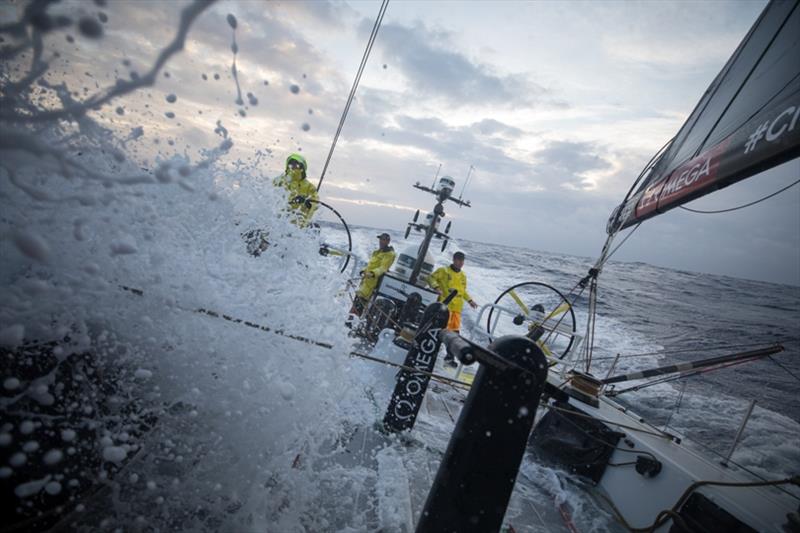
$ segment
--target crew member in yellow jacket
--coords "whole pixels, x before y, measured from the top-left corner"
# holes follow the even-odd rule
[[[465,255],[460,251],[454,253],[452,264],[446,267],[442,267],[433,272],[428,279],[428,284],[439,293],[439,301],[443,301],[448,296],[452,289],[457,290],[456,296],[448,303],[449,317],[446,329],[458,332],[460,330],[462,309],[465,301],[473,308],[478,307],[467,291],[467,281],[466,276],[462,269],[465,261]]]
[[[390,235],[387,233],[378,234],[379,244],[379,248],[373,252],[367,265],[361,272],[362,278],[361,284],[356,292],[356,295],[351,312],[360,316],[366,304],[378,283],[380,276],[387,272],[395,260],[396,254],[392,246],[390,246]]]
[[[273,184],[284,188],[288,192],[289,207],[292,212],[292,222],[300,227],[305,227],[318,207],[318,195],[315,187],[307,178],[307,163],[304,157],[296,153],[288,155],[284,174],[274,179]]]

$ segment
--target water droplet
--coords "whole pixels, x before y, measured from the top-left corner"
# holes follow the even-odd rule
[[[175,113],[171,112],[166,112],[165,115],[166,117],[171,119],[175,118]]]
[[[83,36],[93,39],[98,39],[102,37],[103,33],[102,26],[94,18],[84,17],[78,21],[78,29]]]
[[[298,94],[300,92],[300,88],[298,85],[294,84],[293,83],[290,87],[290,91],[294,94]]]
[[[169,103],[175,103],[177,99],[176,95],[173,93],[170,94],[166,96],[166,101]]]
[[[124,109],[120,106],[119,105],[116,109],[116,113],[121,116],[124,115]]]
[[[202,76],[201,76],[203,80],[207,80],[208,78],[206,74],[202,74]]]
[[[215,80],[219,80],[220,78],[219,74],[214,74],[214,78]]]
[[[228,14],[227,17],[227,21],[230,27],[235,30],[237,27],[237,20],[233,14]]]
[[[263,86],[268,86],[269,84],[270,83],[266,80],[264,80],[263,84],[265,85]]]
[[[309,115],[313,115],[313,109],[308,109],[308,113]]]
[[[106,23],[108,22],[108,18],[107,14],[103,12],[99,12],[98,14],[98,18],[102,23]]]
[[[310,129],[310,125],[307,123],[303,123],[301,127],[302,130],[305,131],[309,131]]]
[[[31,25],[37,29],[43,32],[48,32],[54,28],[54,20],[49,16],[46,13],[41,12],[32,14],[30,19]]]
[[[383,64],[383,69],[387,69],[388,67],[388,65],[387,64]]]

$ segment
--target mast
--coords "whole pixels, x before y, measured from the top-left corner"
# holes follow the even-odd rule
[[[421,270],[433,236],[442,236],[437,230],[438,223],[445,214],[443,205],[445,201],[451,201],[460,206],[471,207],[470,202],[455,198],[451,196],[455,186],[455,182],[448,176],[443,176],[439,182],[439,188],[421,186],[418,182],[412,186],[415,188],[433,194],[437,197],[437,202],[434,207],[432,220],[425,230],[425,234],[422,242],[419,247],[417,256],[414,267],[408,281],[412,284],[416,285]]]
[[[436,228],[440,219],[444,214],[444,210],[441,199],[434,207],[434,216],[431,222],[426,229],[424,238],[418,249],[418,253],[413,270],[409,278],[409,282],[413,285],[417,284],[418,277],[424,262],[424,259],[428,251],[430,243],[436,231]]]

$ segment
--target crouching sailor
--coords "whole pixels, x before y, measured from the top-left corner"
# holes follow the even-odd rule
[[[356,294],[350,313],[360,316],[363,311],[366,304],[378,283],[380,276],[387,272],[395,260],[396,254],[392,246],[390,246],[390,237],[388,233],[383,233],[378,235],[379,243],[379,248],[373,252],[367,265],[361,272],[362,280]]]
[[[453,254],[452,264],[446,267],[441,267],[428,277],[428,284],[439,293],[439,301],[443,301],[452,290],[456,290],[456,295],[448,305],[449,317],[446,329],[459,332],[461,323],[461,312],[465,301],[474,309],[477,305],[468,293],[466,276],[462,269],[465,261],[465,255],[460,251]],[[449,354],[444,358],[446,362],[455,367],[454,357]]]
[[[318,195],[315,187],[307,179],[307,162],[301,155],[294,153],[287,158],[284,173],[273,180],[273,186],[285,189],[288,195],[288,204],[287,209],[289,218],[292,223],[301,228],[306,227],[317,208]],[[248,254],[257,257],[270,246],[269,238],[270,232],[266,229],[251,229],[241,234],[246,244]]]
[[[318,194],[315,186],[307,180],[307,163],[304,157],[295,152],[287,157],[284,173],[273,180],[273,185],[284,188],[288,194],[289,203],[288,207],[291,213],[291,221],[301,228],[307,226],[317,207]]]

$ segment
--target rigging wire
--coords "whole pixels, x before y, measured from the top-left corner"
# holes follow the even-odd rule
[[[383,0],[371,32],[370,36],[355,77],[344,109],[340,120],[319,180],[316,190],[320,190],[325,174],[330,162],[336,145],[354,97],[362,75],[376,38],[388,5],[389,0]]]
[[[755,205],[781,193],[794,186],[800,183],[800,178],[794,182],[781,189],[762,198],[736,207],[719,210],[699,210],[690,208],[683,206],[677,206],[680,208],[694,213],[705,214],[716,214],[734,211]]]
[[[615,397],[623,393],[633,391],[633,392],[655,385],[688,378],[704,373],[723,369],[751,362],[757,360],[762,356],[758,356],[752,358],[739,360],[724,364],[701,368],[693,371],[684,372],[674,375],[669,375],[646,382],[635,386],[620,390],[612,390],[607,392],[606,395]]]
[[[682,387],[675,405],[671,411],[668,418],[664,424],[664,431],[669,427],[669,423],[674,415],[674,414],[678,413],[682,403],[687,386],[688,380],[685,380]]]
[[[721,345],[705,348],[690,348],[658,351],[629,354],[618,354],[619,359],[659,355],[660,356],[692,352],[704,352],[708,353],[719,350],[725,350],[765,345],[765,342],[754,342],[750,343]],[[618,357],[616,356],[606,356],[592,358],[596,361],[603,360],[612,360]],[[779,338],[774,342],[785,344],[793,339],[783,340]],[[575,360],[575,362],[583,362],[583,360]]]
[[[616,251],[629,239],[637,229],[641,226],[642,222],[639,222],[625,237],[604,259],[603,264],[612,256],[613,256]]]
[[[788,374],[793,377],[793,378],[799,382],[800,382],[800,378],[785,366],[777,361],[771,356],[767,356],[770,360],[781,368]]]

